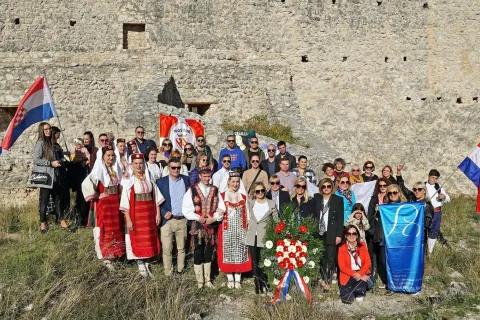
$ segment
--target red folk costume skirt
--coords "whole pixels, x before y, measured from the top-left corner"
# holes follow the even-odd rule
[[[92,217],[90,218],[89,225],[100,228],[99,240],[100,250],[104,259],[110,259],[124,255],[126,251],[125,247],[124,230],[124,218],[119,209],[120,202],[119,191],[117,193],[109,194],[107,197],[97,200],[95,204],[95,209],[92,222]],[[100,194],[105,192],[105,188],[101,182],[99,184],[99,192]],[[118,185],[117,190],[121,189]]]
[[[244,200],[243,200],[236,204],[225,202],[226,210],[224,218],[218,229],[217,260],[219,268],[223,273],[242,273],[252,271],[252,265],[251,259],[246,242],[246,235],[247,229],[246,204]]]
[[[134,227],[133,231],[128,230],[128,235],[129,233],[133,254],[139,258],[149,258],[160,254],[161,249],[158,234],[158,228],[155,221],[156,215],[156,208],[154,199],[143,201],[135,200],[135,196],[134,187],[132,187],[130,194],[130,216]]]

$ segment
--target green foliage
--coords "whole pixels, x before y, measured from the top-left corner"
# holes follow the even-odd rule
[[[300,217],[297,211],[293,209],[292,205],[286,205],[283,209],[283,216],[280,221],[271,220],[267,225],[266,232],[264,239],[265,247],[262,251],[262,260],[264,271],[267,275],[269,281],[273,281],[280,280],[283,275],[288,271],[293,261],[296,261],[296,269],[302,277],[307,277],[313,281],[318,275],[320,255],[323,250],[322,242],[313,235],[318,232],[318,228],[317,224],[312,217],[304,218]],[[303,253],[305,257],[301,259],[301,249],[307,252]],[[282,257],[277,257],[279,251],[284,252]],[[283,248],[294,251],[288,253]],[[296,257],[286,257],[287,254]],[[283,268],[282,260],[286,267]],[[264,263],[272,263],[269,266]],[[270,241],[271,249],[268,245]]]
[[[223,129],[226,131],[237,131],[249,129],[250,130],[254,130],[256,133],[270,137],[280,141],[281,140],[291,143],[296,143],[297,141],[293,136],[292,129],[290,126],[283,124],[273,124],[268,121],[267,115],[256,115],[244,121],[243,124],[233,123],[223,123]]]

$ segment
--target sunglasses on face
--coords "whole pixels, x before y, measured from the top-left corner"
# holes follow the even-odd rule
[[[332,185],[322,185],[321,188],[324,189],[332,189]]]
[[[388,186],[385,184],[379,184],[379,188],[385,188]]]
[[[268,152],[274,152],[277,150],[273,149],[267,149]]]
[[[108,142],[108,139],[100,139],[100,142]]]
[[[250,141],[251,144],[258,144],[258,141]]]
[[[180,170],[181,167],[179,166],[174,166],[176,167],[170,166],[169,168],[173,170]]]
[[[144,131],[137,131],[137,134],[144,134]]]
[[[366,166],[365,169],[373,169],[373,167],[371,166]]]
[[[270,182],[271,185],[280,185],[280,182],[278,181],[274,182]]]
[[[340,184],[350,184],[350,182],[348,181],[340,181]]]
[[[228,143],[234,142],[236,140],[227,140]]]
[[[352,172],[359,172],[361,170],[357,169],[353,169]]]
[[[266,190],[264,189],[257,189],[256,191],[255,189],[255,194],[261,194],[265,193]]]
[[[185,151],[192,151],[192,148],[185,148]]]
[[[302,185],[299,184],[295,185],[295,188],[300,188],[304,190],[306,189],[306,185]]]
[[[206,140],[202,139],[198,139],[195,141],[199,142],[203,142]]]
[[[412,188],[413,192],[420,192],[424,190],[424,188]]]
[[[223,160],[223,163],[231,163],[231,160]]]
[[[349,236],[357,236],[358,235],[357,232],[347,232],[346,234]]]
[[[388,192],[387,195],[389,196],[393,195],[397,195],[400,193],[397,191],[390,191],[392,192]]]
[[[170,143],[165,143],[161,144],[164,146],[168,146],[172,147],[173,145]]]
[[[251,163],[258,163],[261,161],[257,160],[251,160]]]

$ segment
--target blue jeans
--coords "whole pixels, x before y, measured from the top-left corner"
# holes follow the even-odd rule
[[[433,219],[430,232],[429,233],[428,238],[432,239],[436,239],[438,235],[440,228],[442,213],[441,211],[437,212],[434,212],[433,217]]]

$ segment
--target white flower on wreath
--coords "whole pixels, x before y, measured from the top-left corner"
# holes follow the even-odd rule
[[[277,246],[276,248],[276,252],[283,252],[284,249],[283,246]]]
[[[306,262],[306,258],[305,257],[301,257],[300,260],[304,265]]]
[[[284,258],[289,258],[289,252],[284,252],[283,255],[284,253]]]
[[[290,245],[288,248],[288,251],[291,252],[296,252],[296,247],[294,245]]]
[[[265,247],[268,249],[272,249],[273,247],[273,242],[269,240],[269,242],[268,240],[265,244]]]
[[[273,284],[276,285],[277,285],[281,282],[277,279],[275,277],[273,280]]]
[[[318,253],[319,249],[318,248],[314,248],[312,251],[313,255],[314,254]]]
[[[265,259],[264,262],[264,266],[266,267],[270,267],[272,263],[271,260],[267,259]]]
[[[277,257],[277,261],[279,264],[282,260],[283,261],[284,258],[283,257],[279,257],[278,259]]]
[[[307,247],[304,245],[301,247],[303,252],[307,252]]]
[[[307,276],[303,277],[303,278],[306,284],[308,284],[310,279],[308,278],[310,277]]]
[[[291,261],[289,262],[295,266],[297,266],[296,260],[297,259],[293,258],[288,259]]]
[[[285,246],[288,246],[286,247],[290,246],[290,240],[286,239],[284,241]]]
[[[314,268],[315,266],[315,262],[313,261],[309,261],[308,264],[309,268]]]

